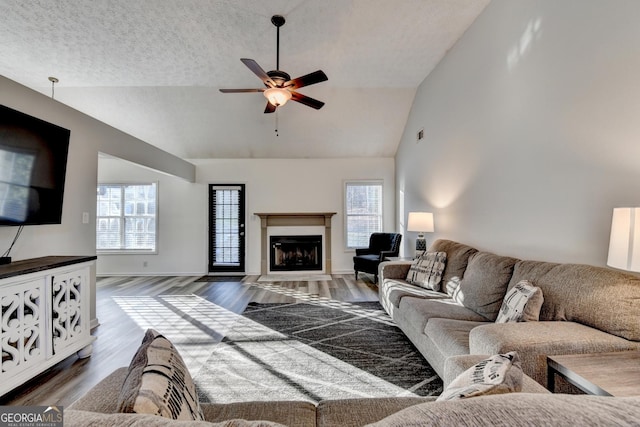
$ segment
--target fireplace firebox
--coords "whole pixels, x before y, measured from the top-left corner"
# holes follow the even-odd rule
[[[291,271],[322,270],[322,235],[300,235],[276,236],[274,235],[270,237],[270,271]]]

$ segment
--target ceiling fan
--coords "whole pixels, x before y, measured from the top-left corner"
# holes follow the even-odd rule
[[[271,21],[277,28],[277,47],[276,70],[265,72],[257,62],[252,59],[242,58],[241,61],[264,82],[265,88],[249,89],[219,89],[224,93],[239,93],[262,92],[268,101],[264,113],[272,113],[276,111],[277,107],[283,106],[287,101],[292,100],[300,103],[315,109],[321,109],[325,103],[296,92],[296,89],[329,80],[326,74],[321,70],[316,71],[294,79],[286,72],[279,70],[279,30],[286,22],[284,17],[280,15],[273,15]]]

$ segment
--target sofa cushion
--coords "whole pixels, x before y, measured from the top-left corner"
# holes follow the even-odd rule
[[[462,279],[468,263],[469,257],[478,251],[474,248],[464,244],[448,240],[438,239],[431,246],[429,251],[434,252],[443,252],[447,253],[447,260],[442,278],[442,283],[445,284],[455,277]]]
[[[514,258],[500,256],[486,252],[478,252],[471,256],[466,270],[458,288],[457,299],[466,307],[492,321],[496,319],[513,272],[514,265],[518,260]]]
[[[213,422],[222,422],[228,420],[240,419],[251,421],[268,421],[282,424],[287,426],[306,427],[316,427],[316,405],[308,401],[287,401],[273,400],[271,401],[247,401],[227,403],[201,403],[204,418],[208,421]],[[277,399],[276,395],[272,398]]]
[[[609,426],[636,425],[640,416],[640,397],[624,398],[615,398],[598,396],[512,393],[507,395],[493,395],[451,402],[440,402],[419,404],[400,411],[376,423],[367,425],[371,427],[441,426],[445,427],[463,425],[478,427],[547,425],[552,426]]]
[[[376,422],[396,412],[411,406],[422,403],[435,401],[435,397],[407,397],[356,398],[354,399],[340,399],[319,401],[317,408],[317,427],[356,426],[361,426],[368,423]]]
[[[410,296],[431,299],[449,299],[448,295],[443,293],[408,284],[404,280],[387,279],[379,285],[380,300],[386,300],[395,307],[398,307],[402,298],[406,296]]]
[[[469,335],[471,330],[478,326],[483,325],[488,322],[482,321],[470,321],[440,318],[432,318],[427,321],[424,332],[431,340],[441,353],[446,356],[460,355],[469,354]]]
[[[488,322],[471,330],[469,336],[470,354],[494,354],[512,351],[518,351],[524,373],[530,376],[541,384],[546,384],[547,365],[546,360],[546,355],[553,355],[607,352],[640,349],[640,344],[601,331],[585,325],[573,322],[541,321],[537,322],[518,322],[497,324]]]
[[[113,413],[118,411],[118,398],[125,380],[128,374],[128,367],[123,367],[115,370],[93,387],[81,397],[64,409],[75,409],[85,411],[104,413]]]
[[[549,320],[578,322],[633,341],[640,341],[640,278],[632,275],[605,268],[574,264],[560,264],[531,261],[519,261],[515,266],[513,276],[509,285],[509,289],[521,280],[529,280],[542,289],[544,300],[539,319],[543,321]]]
[[[64,413],[64,421],[65,425],[73,426],[128,427],[286,427],[282,424],[266,421],[250,421],[239,419],[228,420],[217,423],[213,423],[206,421],[184,421],[170,419],[153,415],[145,414],[117,413],[107,414],[78,410],[66,410]]]
[[[521,391],[522,387],[523,374],[517,352],[509,352],[507,353],[494,355],[479,362],[465,371],[456,378],[451,383],[438,398],[437,401],[446,401],[457,400],[493,394],[501,394]]]
[[[522,280],[507,292],[504,299],[495,323],[501,323],[525,321],[538,321],[540,312],[544,299],[541,289],[533,285],[528,280]]]
[[[195,385],[185,364],[178,352],[170,341],[153,329],[148,329],[138,350],[132,360],[118,399],[118,411],[126,413],[139,413],[150,414],[178,420],[204,420],[201,410]]]
[[[449,299],[426,299],[406,296],[401,299],[398,310],[403,313],[403,320],[411,324],[413,328],[423,332],[429,318],[439,318],[474,321],[486,321],[485,318],[467,308],[460,305]]]
[[[413,262],[407,275],[406,280],[409,284],[415,285],[438,292],[441,288],[441,282],[442,276],[446,263],[447,256],[446,252],[427,252]]]

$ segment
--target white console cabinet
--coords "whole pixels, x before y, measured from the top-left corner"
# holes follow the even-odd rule
[[[91,299],[90,269],[96,257],[82,257],[54,256],[14,262],[8,265],[0,266],[0,302],[2,313],[0,328],[0,344],[2,351],[2,357],[0,373],[0,397],[76,352],[80,358],[91,356],[91,346],[95,338],[90,333],[90,318],[89,307]]]

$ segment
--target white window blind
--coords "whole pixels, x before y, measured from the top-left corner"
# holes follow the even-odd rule
[[[240,191],[243,189],[239,186],[211,186],[210,187],[211,194],[213,222],[215,229],[213,237],[213,265],[238,265],[240,262],[240,237],[239,233],[240,211]]]
[[[97,222],[96,231],[97,251],[102,252],[116,251],[149,252],[155,252],[157,245],[157,183],[148,184],[99,184],[97,190]]]
[[[345,226],[346,242],[347,248],[351,248],[368,247],[370,235],[375,232],[383,232],[382,182],[375,182],[347,182],[345,186],[345,207],[346,217]]]

